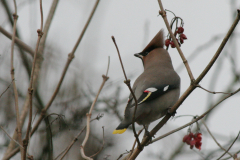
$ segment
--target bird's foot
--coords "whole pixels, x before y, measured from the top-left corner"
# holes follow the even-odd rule
[[[151,136],[149,131],[147,130],[145,130],[144,137],[148,137],[149,139],[149,141],[145,146],[149,145],[152,141],[152,138],[155,138],[155,136]]]

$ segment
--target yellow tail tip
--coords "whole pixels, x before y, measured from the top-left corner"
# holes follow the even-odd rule
[[[120,134],[124,133],[127,129],[128,128],[123,128],[125,129],[114,130],[112,134]]]

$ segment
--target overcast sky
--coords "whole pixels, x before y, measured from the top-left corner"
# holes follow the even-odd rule
[[[85,73],[85,78],[86,82],[93,84],[96,91],[101,82],[101,75],[105,73],[108,55],[111,57],[111,62],[109,76],[111,82],[123,81],[124,79],[114,44],[110,37],[114,35],[120,50],[127,75],[133,75],[132,80],[132,84],[136,77],[143,71],[142,62],[133,56],[133,54],[141,51],[162,27],[167,35],[167,30],[161,16],[158,16],[159,6],[156,0],[144,0],[140,1],[134,0],[124,0],[118,1],[102,0],[100,3],[81,44],[78,47],[74,61],[70,68],[72,70],[80,70]],[[188,38],[182,46],[182,51],[187,58],[194,52],[197,47],[206,44],[206,42],[213,43],[207,49],[198,53],[197,58],[188,62],[196,79],[213,56],[225,35],[233,22],[233,15],[240,6],[240,1],[236,0],[167,0],[163,0],[164,8],[172,11],[184,20],[184,32]],[[86,0],[82,1],[74,0],[67,0],[59,2],[47,39],[47,43],[51,44],[60,50],[62,59],[66,59],[68,54],[73,47],[84,25],[95,2],[94,0]],[[240,129],[239,125],[240,119],[240,99],[238,94],[224,102],[219,108],[214,111],[209,124],[211,131],[230,138],[236,136]],[[37,36],[36,31],[40,25],[39,9],[38,0],[26,5],[22,2],[29,2],[22,0],[16,2],[20,4],[18,11],[19,18],[17,24],[24,42],[34,47],[36,42]],[[234,40],[237,47],[233,49],[231,45],[226,45],[224,51],[225,55],[220,56],[222,70],[218,78],[215,91],[224,91],[232,80],[231,63],[227,57],[228,54],[233,56],[237,65],[236,69],[238,73],[240,72],[239,63],[240,57],[239,53],[240,49],[239,41],[240,27],[239,24],[234,31],[238,34],[238,38]],[[206,110],[207,98],[210,94],[200,89],[196,89],[181,106],[177,111],[177,115],[200,115]],[[119,147],[109,150],[109,154],[114,151],[119,155],[129,149],[133,141],[133,135],[130,131],[121,135],[116,135]],[[192,120],[188,117],[170,121],[157,135],[158,136]],[[163,142],[171,142],[167,149],[173,150],[175,141],[179,142],[184,134],[188,132],[186,128],[180,132],[173,135]],[[178,72],[181,78],[181,93],[183,93],[189,85],[190,81],[185,68]],[[156,143],[147,147],[140,156],[139,159],[146,159],[147,154],[153,152],[158,152],[158,148],[162,149],[162,143]],[[181,59],[176,49],[169,48],[169,52],[175,68],[179,67],[182,63]],[[114,121],[110,124],[106,125],[107,118],[99,122],[99,126],[105,125],[105,132],[111,132],[118,126],[119,120]],[[210,81],[217,64],[215,64],[207,75],[200,84],[204,87],[210,89]],[[217,148],[216,144],[210,139],[207,139],[203,134],[203,145],[202,149],[203,153],[209,148]],[[0,25],[5,28],[12,33],[10,26],[6,23],[6,17],[0,5]],[[52,1],[43,0],[44,20],[45,20]],[[122,94],[126,97],[129,93],[123,82],[124,91]],[[213,36],[223,36],[218,40],[209,42]],[[167,17],[169,22],[173,16],[171,13],[167,13]],[[0,33],[0,42],[6,39]],[[220,95],[214,95],[216,101]],[[103,90],[102,95],[108,96]],[[58,63],[59,68],[64,64]],[[122,113],[123,116],[124,105],[122,106]],[[198,155],[195,159],[199,159]]]

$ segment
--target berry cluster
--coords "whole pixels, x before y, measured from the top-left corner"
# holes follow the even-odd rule
[[[185,34],[183,34],[184,30],[184,28],[182,27],[178,27],[177,30],[176,30],[174,35],[177,35],[178,33],[178,39],[177,39],[179,46],[185,42],[183,41],[187,39],[187,38]],[[165,45],[167,48],[170,44],[172,48],[175,48],[175,43],[174,45],[173,40],[172,42],[170,38],[168,39],[165,40]]]
[[[194,134],[191,132],[189,134],[184,136],[183,141],[184,142],[189,145],[190,145],[190,149],[191,149],[195,146],[197,149],[201,150],[202,141],[201,143],[202,138],[202,134],[198,132]]]

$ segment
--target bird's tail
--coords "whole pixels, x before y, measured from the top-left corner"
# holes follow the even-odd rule
[[[113,132],[113,134],[121,134],[125,132],[131,123],[124,123],[124,121],[122,121],[119,125]]]

